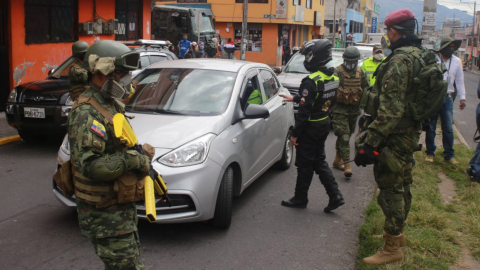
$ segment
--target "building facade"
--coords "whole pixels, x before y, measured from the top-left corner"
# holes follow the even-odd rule
[[[39,80],[46,78],[49,70],[56,68],[72,54],[71,47],[74,42],[81,40],[91,44],[97,40],[107,39],[121,41],[125,40],[150,39],[151,0],[0,0],[1,23],[0,54],[1,62],[0,87],[0,110],[4,106],[10,90],[21,83]],[[116,35],[113,28],[103,30],[104,24],[114,23],[114,18],[118,20],[118,30]],[[80,30],[80,26],[89,21],[92,28]]]
[[[364,15],[362,12],[357,11],[353,9],[347,9],[347,23],[346,27],[347,39],[348,42],[349,33],[350,34],[352,38],[352,42],[359,43],[359,42],[363,42],[364,38],[364,24],[365,20]]]
[[[366,35],[367,33],[371,33],[372,24],[372,20],[374,11],[374,0],[360,0],[360,12],[363,13],[364,17],[364,26],[363,24],[364,29],[363,34],[362,41],[366,40]],[[356,41],[359,42],[361,41]]]
[[[282,52],[283,44],[292,48],[296,46],[302,46],[303,42],[316,38],[321,38],[325,31],[324,25],[325,5],[325,0],[248,0],[248,43],[246,55],[246,61],[261,62],[270,65],[281,65],[282,61]],[[156,0],[156,5],[180,5],[206,7],[212,9],[216,21],[215,26],[216,31],[221,37],[224,42],[230,37],[236,46],[235,56],[240,59],[241,30],[243,17],[243,0],[179,0],[175,1],[163,0],[160,1]]]
[[[334,32],[337,39],[341,39],[340,40],[343,45],[346,38],[346,33],[345,29],[347,22],[346,23],[347,12],[348,0],[325,0],[325,17],[324,24],[327,30],[326,33],[325,38],[331,38]],[[335,32],[333,26],[333,22],[335,16]]]

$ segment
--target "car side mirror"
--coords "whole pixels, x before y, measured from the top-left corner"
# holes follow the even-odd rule
[[[249,104],[246,108],[244,112],[244,116],[245,115],[244,119],[258,119],[262,118],[265,119],[269,117],[270,115],[268,110],[265,106],[256,104]]]
[[[50,69],[48,72],[48,76],[52,75],[54,73],[55,69]]]
[[[276,74],[278,74],[282,72],[282,67],[274,67],[273,70]]]

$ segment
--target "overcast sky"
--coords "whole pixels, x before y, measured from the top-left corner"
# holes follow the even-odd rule
[[[473,15],[474,3],[476,1],[468,0],[462,0],[461,2],[458,0],[437,0],[437,4],[438,4],[454,9],[459,9],[463,11],[466,11],[468,14]],[[479,11],[480,5],[480,1],[477,1],[477,11]]]

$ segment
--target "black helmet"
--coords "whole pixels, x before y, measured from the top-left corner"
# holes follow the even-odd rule
[[[332,60],[332,51],[331,53],[332,45],[330,40],[324,39],[315,39],[309,41],[304,44],[300,50],[301,54],[305,55],[304,66],[307,70],[312,72],[317,71],[319,67],[325,65]]]
[[[343,54],[343,59],[346,61],[357,61],[359,58],[360,60],[360,52],[358,49],[358,48],[350,46],[351,47],[346,48]]]
[[[91,45],[85,53],[83,65],[88,70],[90,70],[89,65],[89,59],[90,55],[96,55],[100,58],[104,58],[109,57],[116,58],[114,63],[116,71],[126,71],[135,70],[139,68],[140,55],[137,51],[133,51],[128,47],[122,43],[116,41],[108,40],[100,40]]]

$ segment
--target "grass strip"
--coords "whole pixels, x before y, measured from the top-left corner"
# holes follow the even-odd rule
[[[402,248],[405,255],[405,261],[388,265],[380,266],[367,265],[362,262],[363,258],[373,255],[383,244],[383,239],[377,236],[383,233],[384,216],[377,202],[376,194],[366,209],[366,217],[365,222],[359,231],[359,249],[357,253],[357,269],[448,269],[458,261],[461,249],[457,242],[462,241],[472,253],[475,259],[480,261],[480,184],[471,183],[464,170],[469,167],[468,162],[474,154],[474,150],[469,150],[463,145],[455,145],[455,155],[460,164],[454,165],[444,162],[441,151],[437,151],[434,164],[425,162],[425,152],[419,152],[415,153],[416,164],[413,170],[413,181],[412,188],[413,200],[411,209],[404,232],[407,240],[407,247]],[[444,205],[437,184],[442,181],[438,178],[438,172],[443,172],[454,181],[457,189],[457,195],[450,204]]]

